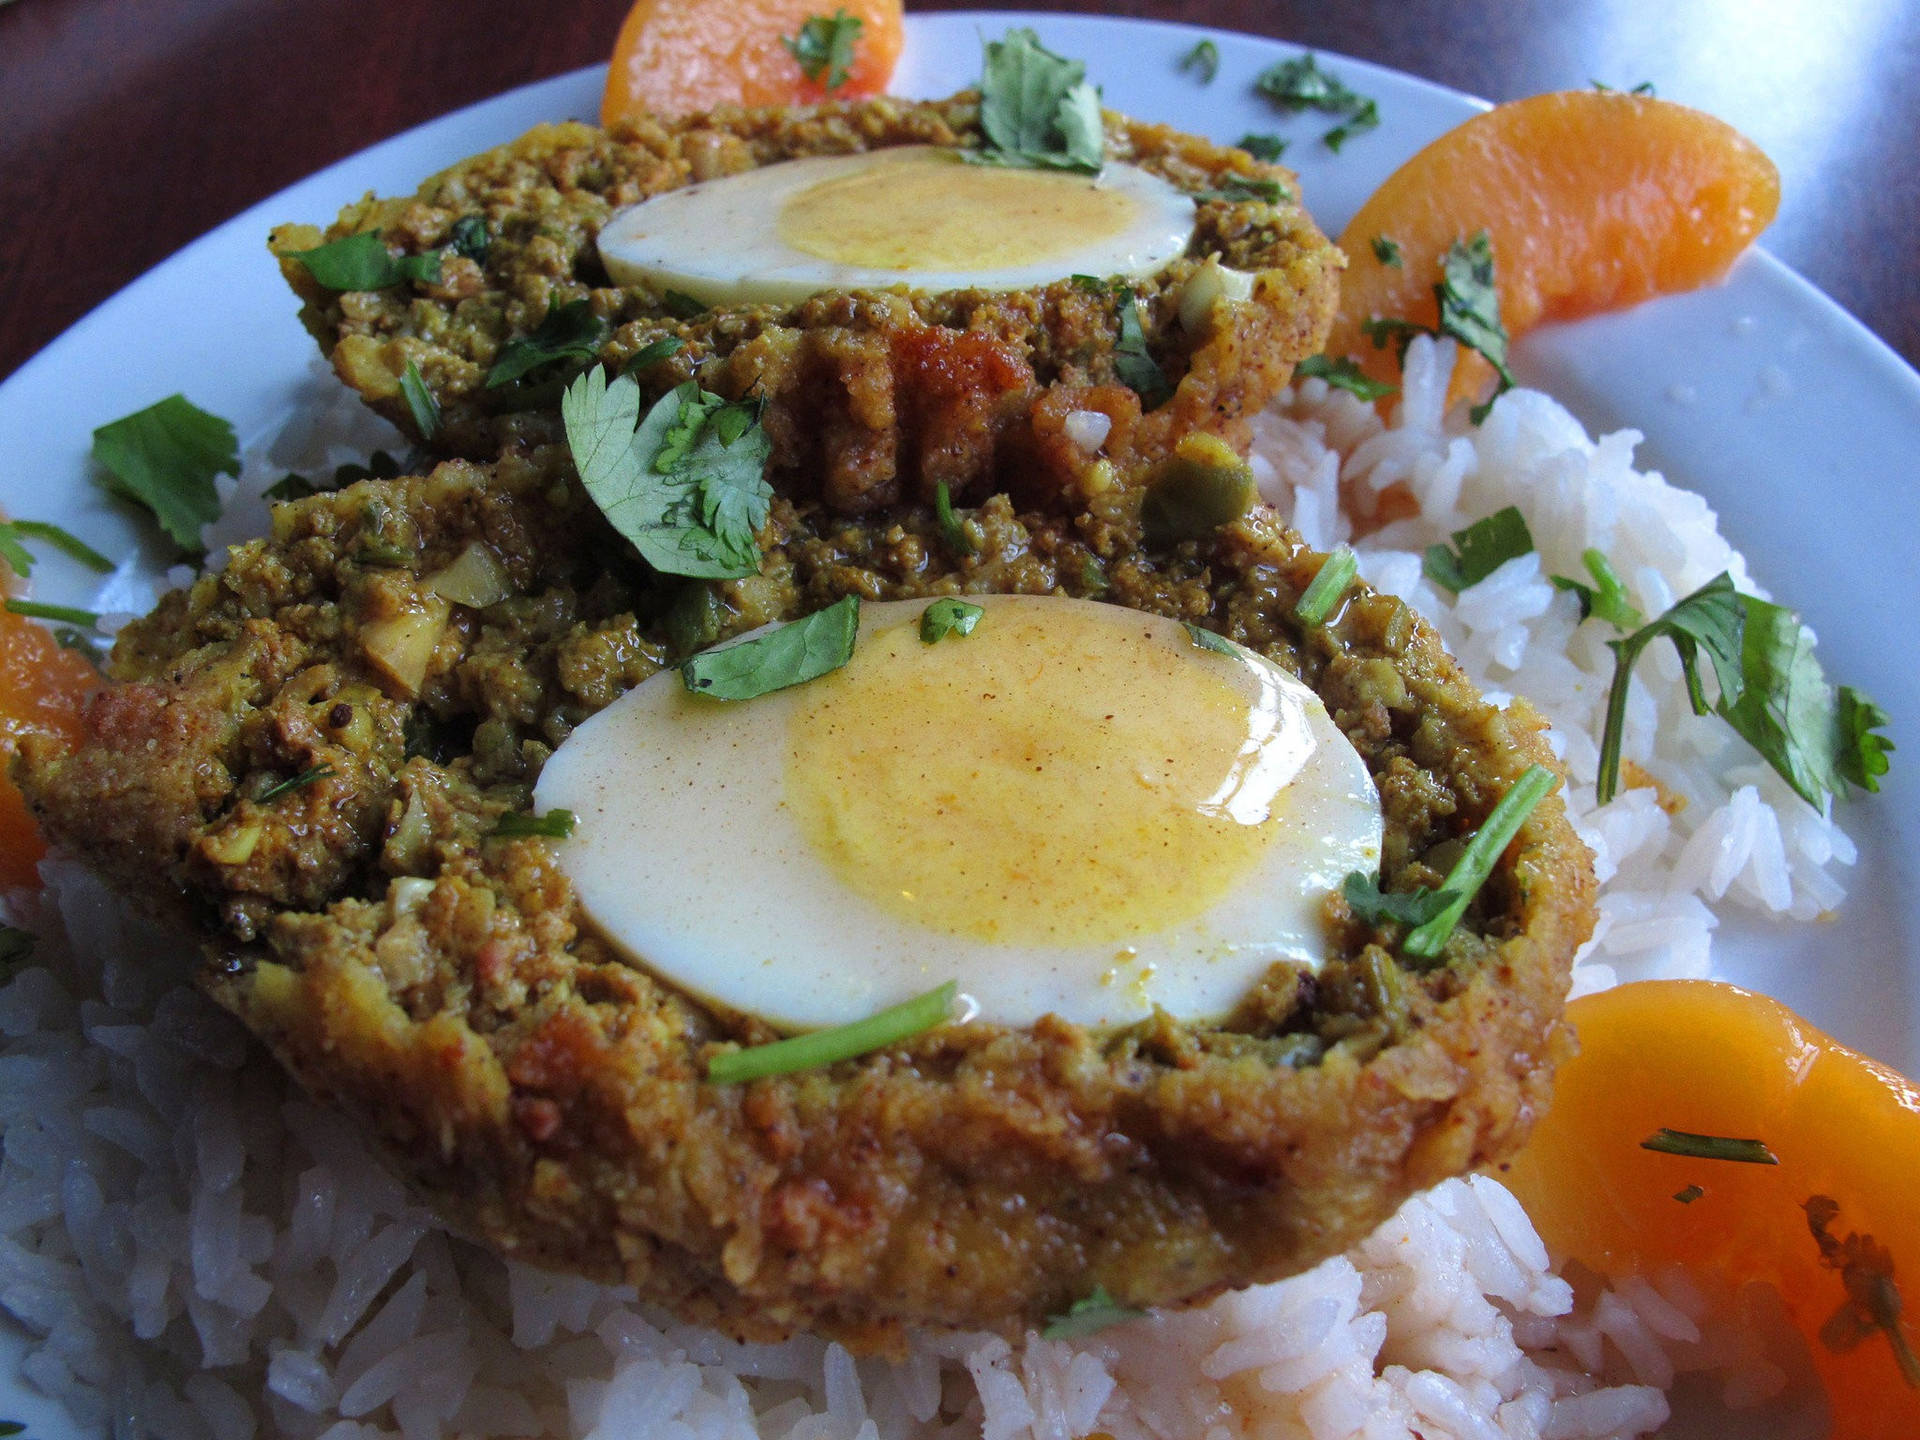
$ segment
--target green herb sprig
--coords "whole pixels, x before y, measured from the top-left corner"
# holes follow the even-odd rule
[[[1582,562],[1592,580],[1592,585],[1565,576],[1555,575],[1549,578],[1556,588],[1574,593],[1579,601],[1582,619],[1597,617],[1626,631],[1639,626],[1643,619],[1640,611],[1629,602],[1625,587],[1603,552],[1594,547],[1582,552]]]
[[[1340,122],[1322,135],[1323,143],[1337,153],[1349,138],[1379,127],[1377,102],[1350,89],[1340,78],[1321,68],[1312,53],[1270,66],[1256,78],[1255,89],[1286,113],[1299,114],[1311,109],[1338,118]]]
[[[1294,371],[1294,379],[1317,378],[1324,379],[1330,387],[1344,390],[1363,400],[1370,402],[1398,392],[1399,387],[1390,383],[1371,380],[1351,358],[1332,359],[1324,354],[1306,357],[1297,364]]]
[[[1255,159],[1267,162],[1275,162],[1281,159],[1287,149],[1288,141],[1279,135],[1265,132],[1249,132],[1242,135],[1236,143],[1237,147],[1245,151]]]
[[[893,1045],[942,1024],[950,1018],[957,992],[956,982],[949,981],[932,990],[856,1022],[716,1055],[709,1063],[706,1078],[713,1084],[734,1084],[765,1077],[818,1069]]]
[[[958,519],[953,506],[949,487],[946,481],[938,481],[935,488],[934,511],[936,524],[949,551],[958,557],[966,557],[977,553],[979,547],[975,538]]]
[[[1779,1160],[1762,1140],[1725,1137],[1688,1132],[1662,1127],[1640,1143],[1640,1149],[1697,1159],[1765,1165],[1779,1165]]]
[[[986,43],[981,85],[980,122],[986,144],[979,151],[963,152],[971,161],[1097,173],[1105,162],[1105,138],[1097,91],[1085,80],[1085,65],[1045,50],[1033,29],[1021,27],[1009,30],[1001,41]]]
[[[1178,64],[1179,71],[1195,74],[1202,85],[1210,85],[1216,77],[1219,69],[1220,57],[1217,44],[1212,39],[1202,39],[1180,57]]]
[[[1532,553],[1536,548],[1523,516],[1516,506],[1508,506],[1452,534],[1455,549],[1442,544],[1426,548],[1423,559],[1423,573],[1436,584],[1456,595],[1482,581],[1510,560]]]
[[[684,688],[695,694],[726,701],[746,700],[809,681],[844,666],[852,656],[858,632],[859,597],[850,595],[820,611],[748,639],[698,653],[680,666]]]
[[[539,325],[526,336],[516,338],[503,347],[485,379],[486,388],[496,388],[515,382],[539,368],[567,359],[592,360],[610,335],[610,324],[594,312],[590,301],[584,297],[550,309]]]
[[[1482,423],[1501,394],[1516,384],[1508,364],[1509,337],[1501,320],[1495,276],[1495,262],[1489,233],[1483,230],[1470,237],[1453,241],[1443,257],[1441,280],[1434,288],[1439,314],[1436,326],[1431,330],[1402,318],[1373,316],[1361,324],[1362,332],[1380,349],[1391,341],[1399,343],[1402,356],[1411,337],[1424,334],[1449,337],[1481,354],[1495,369],[1499,383],[1493,395],[1469,412],[1473,424]]]
[[[921,614],[920,635],[923,642],[933,644],[951,635],[964,637],[972,633],[985,613],[984,607],[952,597],[943,597],[930,603]]]
[[[438,250],[416,255],[392,255],[382,234],[370,230],[307,250],[288,252],[289,257],[301,262],[320,286],[338,292],[378,291],[411,282],[433,285],[441,283],[442,257]]]
[[[782,38],[782,44],[794,58],[805,77],[814,82],[825,81],[826,90],[833,91],[845,84],[854,65],[856,44],[864,28],[864,22],[841,7],[830,16],[812,15],[804,22],[795,36]]]
[[[4,610],[21,616],[80,627],[97,632],[101,618],[99,614],[77,608],[10,598],[4,601]]]
[[[35,560],[23,543],[29,540],[42,541],[98,573],[109,573],[113,568],[113,562],[62,527],[49,522],[30,520],[0,521],[0,558],[22,578],[30,578]]]
[[[1427,961],[1436,960],[1473,897],[1491,875],[1495,864],[1534,809],[1558,784],[1558,777],[1544,766],[1530,765],[1504,794],[1466,846],[1440,886],[1441,892],[1451,892],[1455,898],[1442,910],[1413,929],[1404,939],[1402,949],[1408,954]]]
[[[219,473],[237,477],[240,471],[237,437],[232,424],[193,405],[177,393],[131,414],[97,428],[93,433],[92,456],[105,475],[101,482],[110,493],[146,508],[183,552],[197,555],[201,550],[200,529],[219,515],[220,503],[214,479]]]

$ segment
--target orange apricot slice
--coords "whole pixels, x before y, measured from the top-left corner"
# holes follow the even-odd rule
[[[621,27],[612,58],[601,114],[602,124],[646,112],[670,116],[688,115],[722,105],[770,106],[808,104],[831,98],[854,98],[881,93],[890,78],[904,42],[902,0],[637,0]],[[795,41],[810,18],[828,19],[841,12],[862,22],[845,82],[829,90],[830,71],[811,79],[785,41]]]
[[[1370,316],[1397,317],[1431,328],[1438,317],[1433,291],[1447,247],[1484,229],[1491,238],[1502,321],[1512,337],[1545,320],[1568,319],[1632,305],[1651,296],[1694,288],[1720,278],[1775,214],[1779,199],[1778,171],[1765,154],[1727,123],[1693,109],[1649,96],[1590,90],[1546,94],[1501,105],[1447,132],[1408,160],[1365,203],[1340,238],[1350,262],[1327,354],[1353,356],[1376,381],[1397,379],[1394,348],[1377,349],[1361,330]],[[1400,265],[1387,264],[1374,251],[1377,236],[1398,245]],[[1466,378],[1476,390],[1491,372],[1476,355]]]
[[[1581,1051],[1557,1073],[1552,1107],[1502,1179],[1519,1196],[1551,1249],[1609,1274],[1656,1271],[1672,1262],[1735,1283],[1759,1278],[1777,1286],[1809,1347],[1832,1404],[1835,1440],[1886,1440],[1913,1435],[1920,1394],[1903,1376],[1897,1349],[1883,1330],[1867,1329],[1844,1351],[1830,1347],[1820,1333],[1849,1297],[1842,1271],[1826,1265],[1803,1206],[1815,1196],[1829,1197],[1839,1208],[1826,1227],[1833,1240],[1869,1235],[1889,1253],[1894,1283],[1906,1301],[1905,1341],[1920,1347],[1920,1185],[1920,1087],[1828,1037],[1770,998],[1716,981],[1633,983],[1574,1001],[1568,1011]],[[1772,1165],[1659,1153],[1640,1144],[1662,1129],[1761,1141],[1779,1162]]]
[[[38,884],[35,867],[46,848],[23,797],[5,774],[18,739],[30,732],[53,733],[77,739],[84,696],[100,682],[90,663],[74,651],[62,647],[45,625],[0,609],[0,888]]]

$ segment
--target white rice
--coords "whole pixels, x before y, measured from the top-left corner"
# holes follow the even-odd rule
[[[1588,1440],[1648,1435],[1669,1419],[1668,1388],[1738,1408],[1762,1405],[1803,1383],[1807,1368],[1775,1295],[1708,1295],[1681,1273],[1621,1280],[1558,1273],[1514,1197],[1486,1177],[1450,1182],[1415,1200],[1353,1252],[1294,1279],[1064,1342],[925,1334],[904,1363],[857,1359],[817,1339],[747,1347],[683,1325],[616,1290],[509,1265],[450,1237],[368,1154],[351,1127],[295,1094],[234,1024],[187,986],[186,947],[131,916],[77,865],[49,859],[45,890],[6,896],[6,918],[41,937],[34,964],[0,991],[0,1303],[32,1338],[22,1371],[91,1433],[170,1440],[353,1440],[544,1435],[659,1440],[1068,1440],[1101,1431],[1115,1439]],[[1594,441],[1546,395],[1512,392],[1477,431],[1442,410],[1453,345],[1419,340],[1411,349],[1397,422],[1308,380],[1260,420],[1255,464],[1267,496],[1318,546],[1348,539],[1391,488],[1406,487],[1423,509],[1358,541],[1363,573],[1414,603],[1490,692],[1525,694],[1546,714],[1575,783],[1570,804],[1603,878],[1601,926],[1576,972],[1578,990],[1645,976],[1707,974],[1715,913],[1730,905],[1793,921],[1816,918],[1843,898],[1833,871],[1855,858],[1846,836],[1778,782],[1724,726],[1693,718],[1670,655],[1649,651],[1636,678],[1625,753],[1671,797],[1641,787],[1594,805],[1596,738],[1613,656],[1546,575],[1582,575],[1580,551],[1601,547],[1649,616],[1722,570],[1754,588],[1700,500],[1632,467],[1630,432]],[[1453,602],[1420,575],[1421,550],[1508,503],[1520,505],[1539,547]],[[122,576],[126,611],[150,599]],[[295,438],[304,457],[328,440],[317,431]],[[278,473],[250,468],[248,495]]]

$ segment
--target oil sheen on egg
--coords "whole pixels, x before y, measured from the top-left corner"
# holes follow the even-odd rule
[[[1123,163],[1109,163],[1099,176],[965,163],[951,148],[911,146],[784,162],[666,192],[616,213],[602,228],[598,243],[604,264],[614,281],[678,290],[710,306],[795,303],[821,291],[883,288],[1016,290],[1044,285],[1074,274],[1146,276],[1186,252],[1194,226],[1193,199],[1159,177]]]
[[[1158,1006],[1183,1019],[1224,1018],[1277,959],[1316,966],[1324,953],[1323,902],[1350,870],[1377,871],[1382,825],[1378,797],[1362,761],[1308,688],[1252,652],[1206,650],[1178,623],[1109,605],[1050,597],[989,596],[973,633],[925,643],[919,630],[926,602],[867,604],[853,660],[827,677],[751,700],[729,703],[687,693],[676,671],[654,676],[581,726],[547,762],[535,793],[538,809],[570,809],[578,824],[557,852],[588,916],[627,955],[692,995],[793,1031],[853,1021],[952,979],[990,1021],[1022,1026],[1049,1012],[1092,1026],[1130,1023]]]

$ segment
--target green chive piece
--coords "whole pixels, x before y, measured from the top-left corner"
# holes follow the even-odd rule
[[[331,764],[321,763],[272,786],[258,797],[258,802],[263,804],[289,792],[306,787],[334,774]]]
[[[8,528],[20,536],[39,539],[48,542],[75,560],[100,573],[110,573],[114,567],[112,561],[63,528],[48,522],[28,520],[8,521]]]
[[[1316,626],[1324,624],[1338,602],[1357,576],[1357,557],[1350,547],[1341,545],[1328,555],[1313,580],[1302,594],[1295,608],[1295,617],[1303,624]]]
[[[1698,1134],[1663,1127],[1640,1143],[1642,1149],[1694,1158],[1776,1166],[1780,1162],[1763,1141]]]
[[[399,386],[415,425],[423,440],[430,443],[436,438],[440,425],[440,409],[438,401],[424,380],[415,360],[409,358],[399,381]]]
[[[1182,621],[1183,626],[1190,640],[1197,648],[1234,658],[1239,658],[1240,648],[1233,641],[1211,630],[1192,622]]]
[[[944,1023],[949,1018],[957,993],[957,982],[949,981],[933,990],[856,1022],[718,1055],[710,1062],[706,1079],[713,1084],[733,1084],[764,1077],[817,1069],[892,1045]]]
[[[572,834],[577,822],[574,812],[564,809],[554,809],[538,816],[522,812],[510,812],[501,815],[491,835],[504,838],[535,837],[558,839],[566,838]]]
[[[1430,960],[1438,958],[1445,943],[1473,897],[1490,876],[1497,861],[1538,803],[1558,785],[1558,777],[1546,767],[1531,764],[1505,793],[1467,845],[1440,888],[1455,892],[1457,897],[1439,916],[1409,932],[1402,946],[1408,955]]]
[[[52,621],[76,626],[91,630],[97,630],[101,618],[98,614],[75,608],[8,598],[5,602],[5,609],[9,612],[27,617]]]

